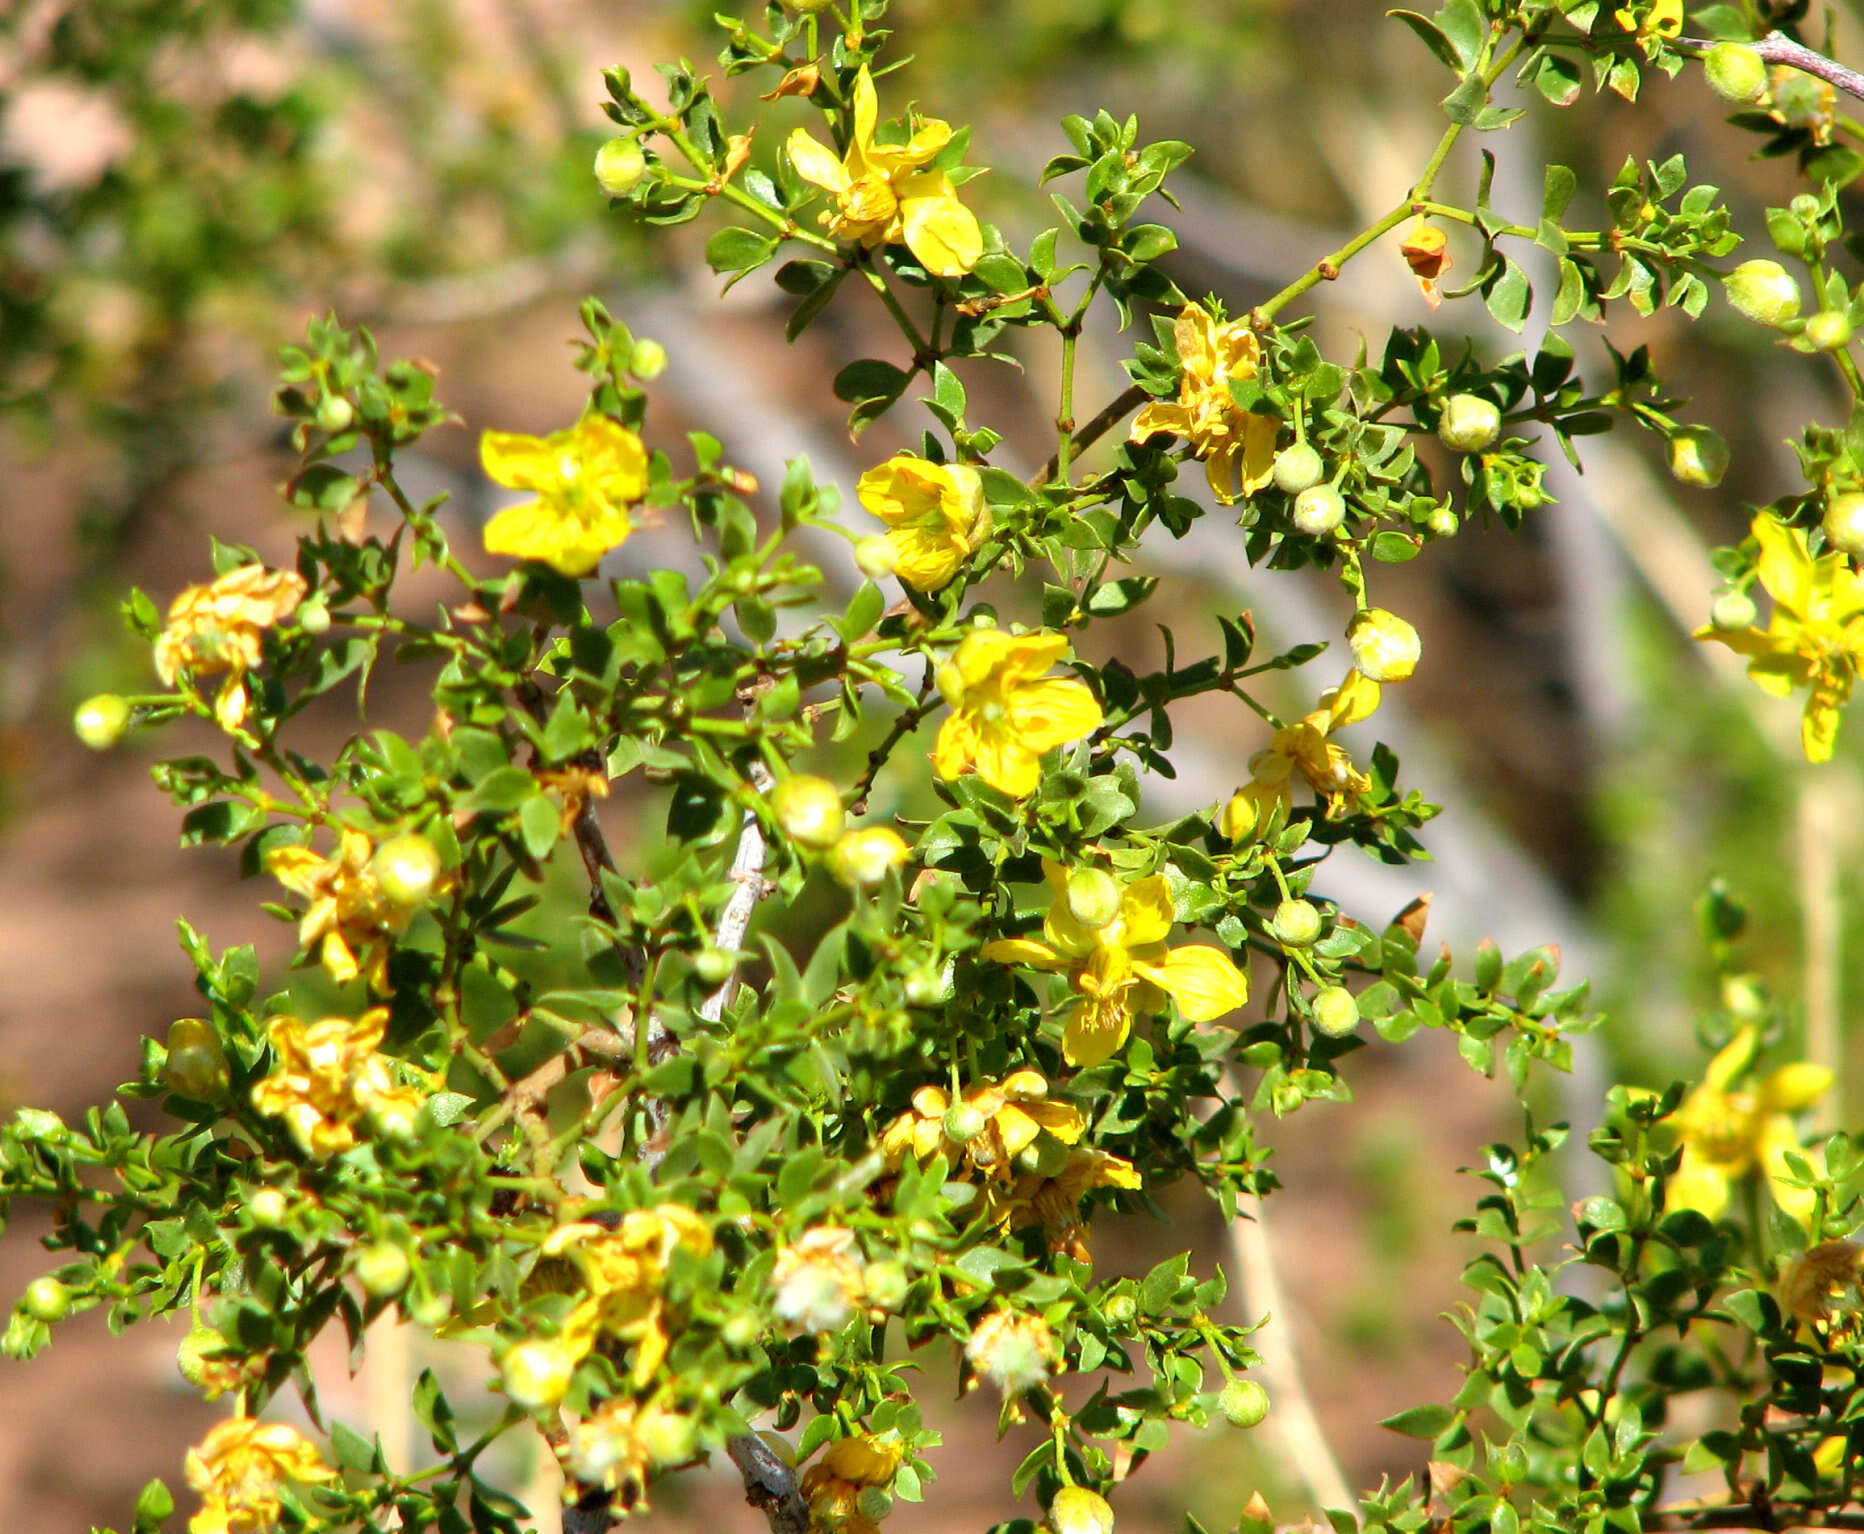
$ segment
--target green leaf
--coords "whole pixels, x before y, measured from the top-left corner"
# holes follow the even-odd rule
[[[1456,1413],[1447,1406],[1431,1404],[1409,1408],[1381,1421],[1380,1426],[1405,1436],[1423,1439],[1435,1439],[1455,1420]]]
[[[519,815],[521,837],[527,851],[532,857],[542,860],[553,849],[559,836],[560,812],[557,804],[546,795],[535,794],[522,804]]]
[[[1486,290],[1484,295],[1487,306],[1497,322],[1513,332],[1519,332],[1523,327],[1531,302],[1531,289],[1525,272],[1510,258],[1504,257],[1501,273]]]
[[[777,237],[761,235],[749,229],[735,226],[720,229],[709,239],[705,248],[705,260],[715,272],[740,276],[765,264],[774,254],[780,242]]]

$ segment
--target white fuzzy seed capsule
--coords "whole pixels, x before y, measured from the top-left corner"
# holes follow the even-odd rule
[[[892,540],[882,533],[860,538],[853,547],[853,557],[858,569],[870,579],[878,581],[892,574],[897,566],[898,552]]]
[[[1315,484],[1302,491],[1295,499],[1289,516],[1296,530],[1308,536],[1320,537],[1330,533],[1340,525],[1345,516],[1345,502],[1337,488],[1330,484]]]
[[[1093,930],[1103,929],[1120,914],[1122,892],[1118,882],[1101,869],[1079,868],[1069,871],[1065,881],[1065,899],[1069,915],[1083,927]]]
[[[1711,47],[1702,57],[1705,77],[1712,90],[1729,104],[1744,105],[1755,103],[1767,93],[1769,72],[1765,61],[1756,48],[1736,42],[1723,42]]]
[[[1853,336],[1853,326],[1844,312],[1827,310],[1815,314],[1807,320],[1803,335],[1805,342],[1819,352],[1831,352],[1841,349],[1849,344]]]
[[[1723,279],[1725,294],[1732,307],[1747,319],[1763,326],[1777,327],[1794,318],[1799,312],[1802,300],[1797,282],[1779,263],[1768,259],[1756,259],[1741,263]]]
[[[825,778],[809,774],[794,774],[777,784],[770,794],[771,809],[784,834],[801,846],[820,851],[833,847],[844,833],[845,815],[839,790]]]
[[[1272,473],[1275,485],[1285,494],[1294,496],[1316,484],[1324,472],[1324,463],[1319,453],[1308,443],[1295,443],[1282,450],[1275,460]]]
[[[1050,1504],[1048,1518],[1054,1534],[1112,1534],[1115,1524],[1114,1511],[1104,1498],[1085,1488],[1069,1486],[1058,1491]]]
[[[1352,1033],[1359,1023],[1360,1015],[1357,1001],[1351,991],[1342,986],[1335,985],[1323,987],[1312,997],[1312,1020],[1317,1031],[1330,1038],[1342,1038]]]
[[[508,1348],[500,1362],[501,1379],[507,1395],[519,1407],[528,1411],[540,1411],[555,1406],[567,1392],[575,1370],[575,1359],[560,1341],[539,1339],[520,1342]]]
[[[634,138],[616,137],[605,142],[596,152],[593,169],[600,189],[611,198],[625,197],[644,176],[647,166],[645,154]]]
[[[73,714],[73,728],[81,742],[92,750],[99,751],[110,749],[119,741],[127,729],[131,713],[130,706],[124,698],[114,693],[104,693],[90,697],[80,704]]]
[[[1400,682],[1412,676],[1421,654],[1421,641],[1414,627],[1398,616],[1380,608],[1368,608],[1356,613],[1349,624],[1346,637],[1356,668],[1370,680],[1381,683]]]
[[[1257,1426],[1266,1418],[1270,1405],[1268,1394],[1260,1384],[1251,1380],[1231,1380],[1219,1395],[1219,1409],[1229,1423],[1237,1428],[1248,1429]]]
[[[1283,901],[1271,917],[1270,930],[1278,942],[1289,948],[1304,947],[1312,944],[1320,935],[1324,923],[1319,907],[1304,899],[1295,898]]]
[[[1494,402],[1473,394],[1460,393],[1451,396],[1445,403],[1438,425],[1439,439],[1452,450],[1464,453],[1480,452],[1494,443],[1499,436],[1501,424],[1500,409]]]

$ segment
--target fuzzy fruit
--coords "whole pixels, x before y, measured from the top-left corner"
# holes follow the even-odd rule
[[[1296,496],[1289,517],[1297,531],[1309,536],[1324,536],[1338,527],[1345,518],[1345,502],[1337,488],[1330,484],[1313,484]]]
[[[1307,443],[1295,443],[1281,451],[1273,465],[1273,479],[1278,489],[1291,496],[1297,495],[1317,483],[1324,472],[1324,463],[1319,453]]]
[[[1501,418],[1499,407],[1491,401],[1473,394],[1461,393],[1451,396],[1445,403],[1438,425],[1438,435],[1445,445],[1455,451],[1466,453],[1480,452],[1494,443],[1500,434]]]
[[[618,137],[607,141],[597,151],[594,162],[594,175],[602,191],[611,198],[625,197],[643,177],[647,167],[646,156],[634,138]]]
[[[1711,89],[1720,97],[1731,104],[1744,105],[1755,103],[1766,94],[1768,86],[1768,69],[1765,61],[1755,48],[1741,43],[1723,42],[1711,47],[1702,57],[1705,78]]]
[[[78,706],[73,715],[73,728],[81,742],[92,750],[101,751],[110,749],[120,740],[128,726],[131,710],[126,700],[115,693],[102,693],[88,698]]]
[[[1730,304],[1739,313],[1755,323],[1776,328],[1798,315],[1802,300],[1797,282],[1779,263],[1768,259],[1754,259],[1740,264],[1724,278],[1724,290]]]
[[[1721,483],[1729,463],[1729,445],[1718,432],[1704,426],[1692,426],[1673,431],[1668,440],[1669,469],[1673,477],[1681,483],[1700,488],[1713,488]]]

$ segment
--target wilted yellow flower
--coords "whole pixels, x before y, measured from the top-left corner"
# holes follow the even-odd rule
[[[594,1416],[573,1423],[557,1453],[565,1468],[580,1483],[623,1492],[626,1507],[644,1509],[650,1470],[681,1464],[691,1457],[696,1445],[696,1425],[689,1415],[671,1410],[657,1401],[640,1404],[623,1397],[608,1401]]]
[[[965,1346],[965,1357],[977,1372],[998,1387],[1008,1399],[1048,1380],[1057,1359],[1052,1331],[1041,1317],[998,1309],[978,1322]]]
[[[863,1294],[861,1254],[853,1231],[842,1227],[816,1227],[779,1251],[770,1279],[775,1295],[773,1307],[778,1317],[804,1331],[818,1333],[836,1331],[850,1319]]]
[[[1347,639],[1357,670],[1374,683],[1399,683],[1411,677],[1421,655],[1421,641],[1414,627],[1406,620],[1382,608],[1367,608],[1356,612],[1348,624]]]
[[[862,505],[889,527],[886,537],[895,554],[893,569],[902,581],[922,591],[935,591],[946,585],[991,529],[991,516],[977,470],[965,464],[940,464],[902,452],[863,473],[856,487]]]
[[[1800,686],[1810,689],[1802,721],[1802,746],[1808,761],[1824,761],[1832,757],[1840,708],[1847,702],[1864,656],[1864,582],[1844,554],[1833,550],[1813,560],[1805,532],[1785,526],[1764,511],[1752,523],[1752,534],[1760,545],[1759,576],[1774,605],[1768,629],[1719,630],[1710,625],[1696,631],[1695,638],[1720,642],[1749,657],[1748,674],[1770,696],[1784,697]]]
[[[1856,1336],[1864,1311],[1864,1295],[1861,1291],[1861,1280],[1864,1276],[1864,1249],[1849,1241],[1837,1240],[1820,1243],[1790,1259],[1782,1273],[1778,1285],[1779,1299],[1789,1314],[1827,1339]]]
[[[1342,684],[1321,695],[1318,708],[1296,723],[1277,730],[1268,747],[1252,756],[1249,764],[1252,780],[1219,811],[1218,828],[1227,839],[1240,843],[1252,838],[1278,807],[1292,807],[1292,778],[1297,771],[1326,803],[1328,815],[1369,789],[1372,781],[1354,768],[1347,752],[1328,738],[1335,731],[1372,715],[1382,698],[1379,686],[1354,669]]]
[[[254,1106],[265,1116],[283,1118],[306,1154],[320,1158],[346,1150],[355,1143],[354,1124],[364,1116],[405,1118],[418,1110],[426,1098],[417,1087],[396,1085],[386,1058],[377,1052],[390,1014],[386,1007],[375,1007],[353,1020],[336,1016],[309,1024],[289,1015],[274,1016],[267,1031],[277,1058],[271,1072],[251,1087]]]
[[[1085,1118],[1073,1105],[1049,1099],[1047,1078],[1032,1068],[1014,1071],[1000,1082],[981,1081],[963,1090],[958,1113],[969,1120],[958,1127],[972,1131],[961,1142],[951,1137],[953,1103],[945,1089],[927,1084],[913,1093],[910,1110],[900,1115],[882,1135],[880,1147],[890,1169],[898,1169],[909,1156],[921,1163],[942,1152],[953,1167],[965,1166],[987,1177],[1005,1179],[1015,1175],[1014,1159],[1046,1133],[1065,1146],[1077,1143],[1085,1129]]]
[[[884,145],[874,142],[878,118],[877,95],[868,69],[863,65],[853,89],[852,139],[842,159],[801,128],[794,131],[787,142],[789,156],[800,177],[832,193],[833,205],[820,216],[834,238],[851,240],[869,249],[902,241],[928,272],[941,277],[958,277],[970,271],[982,255],[982,232],[974,215],[963,205],[949,176],[931,165],[952,139],[947,122],[923,118],[907,143]]]
[[[1710,1062],[1703,1081],[1683,1101],[1672,1121],[1682,1140],[1681,1165],[1668,1185],[1668,1206],[1694,1209],[1714,1220],[1727,1207],[1732,1185],[1757,1166],[1765,1173],[1777,1205],[1803,1224],[1810,1215],[1816,1198],[1812,1190],[1787,1184],[1786,1152],[1796,1152],[1817,1166],[1818,1153],[1803,1150],[1790,1114],[1810,1106],[1833,1084],[1830,1069],[1804,1061],[1780,1066],[1753,1087],[1736,1088],[1753,1063],[1759,1041],[1755,1028],[1745,1026]]]
[[[1130,440],[1138,443],[1159,432],[1188,439],[1196,456],[1204,461],[1209,485],[1219,502],[1228,506],[1262,488],[1272,478],[1278,422],[1274,417],[1244,411],[1231,395],[1229,384],[1255,378],[1261,350],[1257,336],[1243,320],[1219,326],[1208,311],[1196,304],[1187,305],[1175,322],[1174,335],[1182,372],[1176,401],[1154,401],[1141,410],[1130,428]]]
[[[484,526],[483,539],[487,552],[543,561],[568,577],[579,577],[592,571],[605,553],[625,542],[632,529],[628,510],[647,491],[649,458],[638,435],[604,415],[590,414],[572,428],[543,437],[493,431],[483,432],[480,447],[483,470],[494,482],[509,488],[537,492],[537,499],[502,509]]]
[[[1020,1174],[1007,1189],[991,1184],[985,1188],[985,1211],[993,1221],[1008,1230],[1039,1223],[1050,1248],[1084,1262],[1091,1261],[1080,1211],[1081,1199],[1090,1191],[1104,1186],[1132,1190],[1143,1185],[1136,1168],[1126,1159],[1098,1149],[1076,1146],[1069,1149],[1065,1163],[1053,1176],[1037,1172]]]
[[[1106,1500],[1091,1490],[1068,1485],[1057,1492],[1049,1507],[1049,1521],[1055,1534],[1111,1534],[1115,1526],[1114,1514]]]
[[[860,1434],[830,1443],[819,1461],[805,1470],[800,1487],[811,1514],[811,1527],[833,1534],[878,1534],[878,1522],[861,1510],[861,1491],[870,1488],[884,1488],[891,1484],[904,1453],[899,1441]]]
[[[1415,277],[1426,301],[1434,309],[1442,304],[1437,280],[1454,265],[1448,249],[1447,234],[1440,228],[1428,223],[1424,216],[1419,215],[1411,231],[1400,247],[1400,253]]]
[[[387,963],[394,935],[406,929],[417,908],[395,904],[382,894],[372,864],[374,845],[366,832],[341,827],[336,851],[327,858],[307,847],[280,846],[265,854],[266,869],[286,888],[310,902],[299,922],[300,951],[316,953],[325,970],[340,984],[365,973],[372,990],[382,994],[388,990]]]
[[[189,1534],[264,1534],[275,1526],[282,1509],[279,1492],[285,1481],[314,1482],[333,1479],[337,1473],[323,1462],[316,1449],[292,1426],[241,1417],[217,1423],[200,1445],[186,1452],[185,1471],[189,1484],[203,1498],[203,1508],[190,1519]]]
[[[1105,715],[1089,689],[1077,679],[1042,677],[1068,650],[1066,636],[1042,632],[1018,636],[993,628],[974,628],[967,633],[950,659],[938,668],[938,686],[952,712],[942,724],[932,755],[936,773],[948,781],[970,767],[989,785],[1016,798],[1032,793],[1038,782],[1040,757],[1050,749],[1085,737],[1100,726]]]
[[[1170,949],[1164,942],[1175,922],[1169,888],[1163,875],[1153,875],[1124,887],[1117,916],[1098,929],[1084,926],[1070,909],[1066,896],[1066,871],[1047,862],[1044,869],[1055,895],[1044,922],[1045,943],[1029,939],[998,939],[983,946],[983,958],[1066,973],[1077,997],[1064,1029],[1063,1052],[1070,1065],[1090,1067],[1107,1059],[1125,1042],[1134,1012],[1159,1011],[1168,995],[1190,1022],[1212,1021],[1247,1001],[1247,978],[1223,952],[1213,946],[1193,944]]]
[[[540,1246],[540,1259],[563,1258],[573,1265],[581,1278],[582,1297],[563,1327],[563,1338],[576,1358],[584,1357],[603,1333],[636,1346],[632,1380],[637,1387],[648,1382],[664,1360],[670,1341],[662,1293],[672,1254],[681,1247],[701,1257],[712,1252],[712,1229],[699,1215],[681,1204],[664,1203],[651,1208],[627,1211],[614,1228],[592,1219],[559,1226]]]
[[[214,702],[214,714],[222,728],[232,732],[244,722],[251,704],[244,678],[262,659],[262,631],[297,609],[308,592],[307,582],[295,572],[270,570],[259,564],[238,567],[209,584],[189,586],[171,604],[166,624],[153,649],[156,668],[165,685],[173,685],[179,676],[197,677],[225,673],[227,678]]]
[[[1629,6],[1614,10],[1614,19],[1622,29],[1643,36],[1675,37],[1681,33],[1684,17],[1684,0],[1654,0],[1640,21]]]

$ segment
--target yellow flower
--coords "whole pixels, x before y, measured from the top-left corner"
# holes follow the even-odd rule
[[[1684,0],[1653,0],[1641,22],[1629,7],[1615,9],[1614,18],[1621,29],[1643,36],[1675,37],[1681,33],[1684,17]]]
[[[365,972],[371,989],[379,993],[388,992],[387,963],[394,935],[406,929],[417,907],[398,906],[382,895],[372,867],[373,844],[366,832],[341,827],[336,851],[327,858],[306,847],[284,846],[272,849],[265,857],[266,868],[287,889],[310,902],[299,922],[300,951],[315,952],[327,972],[341,985]]]
[[[1694,1209],[1714,1220],[1727,1207],[1732,1185],[1757,1166],[1765,1173],[1777,1205],[1803,1224],[1814,1206],[1814,1191],[1787,1183],[1786,1152],[1798,1153],[1817,1167],[1819,1156],[1802,1148],[1790,1114],[1809,1106],[1830,1087],[1833,1077],[1826,1067],[1806,1062],[1789,1063],[1773,1071],[1755,1086],[1736,1088],[1753,1063],[1758,1041],[1755,1029],[1746,1026],[1710,1061],[1703,1083],[1689,1092],[1672,1120],[1683,1142],[1680,1167],[1667,1186],[1669,1206]]]
[[[207,585],[187,586],[171,605],[164,630],[154,644],[154,662],[164,684],[172,686],[182,673],[194,677],[224,673],[228,676],[213,705],[217,722],[230,733],[244,722],[251,703],[244,677],[261,663],[261,632],[295,610],[308,592],[307,582],[295,572],[270,570],[257,563],[236,568]]]
[[[856,487],[862,505],[888,526],[887,540],[895,554],[894,571],[902,581],[926,593],[945,586],[990,530],[991,516],[976,469],[964,464],[944,465],[902,453],[864,472]]]
[[[1810,688],[1802,722],[1802,746],[1808,761],[1825,761],[1832,756],[1840,709],[1848,699],[1864,655],[1864,582],[1844,554],[1834,551],[1812,559],[1805,533],[1762,513],[1755,518],[1751,531],[1760,545],[1759,577],[1775,604],[1768,628],[1725,631],[1706,626],[1693,637],[1721,642],[1749,658],[1748,674],[1769,696],[1784,697],[1800,686]]]
[[[403,1119],[418,1111],[425,1097],[417,1087],[396,1085],[387,1061],[378,1051],[389,1014],[386,1007],[375,1007],[354,1020],[334,1016],[309,1025],[294,1016],[274,1017],[267,1031],[277,1058],[271,1073],[252,1086],[253,1105],[265,1116],[283,1118],[306,1154],[320,1158],[349,1149],[355,1142],[354,1124],[365,1115]]]
[[[585,1484],[622,1492],[624,1504],[631,1510],[647,1508],[646,1494],[650,1471],[683,1463],[696,1446],[693,1419],[654,1400],[642,1405],[625,1398],[614,1398],[591,1417],[573,1422],[557,1454],[572,1476]]]
[[[603,1333],[637,1346],[632,1379],[637,1387],[646,1383],[664,1360],[670,1341],[662,1292],[673,1252],[681,1247],[703,1258],[714,1248],[710,1225],[684,1205],[667,1203],[625,1213],[614,1228],[595,1220],[572,1222],[553,1231],[540,1248],[540,1259],[564,1258],[576,1268],[584,1295],[563,1327],[563,1338],[576,1358],[585,1357]]]
[[[881,1440],[862,1433],[830,1443],[820,1460],[803,1473],[800,1490],[809,1507],[812,1528],[835,1534],[880,1534],[877,1522],[860,1509],[861,1493],[866,1488],[883,1488],[891,1484],[903,1456],[903,1449],[897,1440]]]
[[[322,1461],[317,1451],[293,1426],[235,1417],[215,1425],[200,1445],[187,1451],[184,1468],[189,1485],[203,1498],[203,1508],[189,1520],[190,1534],[264,1534],[275,1526],[282,1509],[279,1493],[281,1482],[318,1482],[335,1478],[336,1472]]]
[[[1045,861],[1045,871],[1055,895],[1044,922],[1045,943],[1027,939],[999,939],[983,946],[983,958],[1066,973],[1077,996],[1064,1030],[1063,1054],[1070,1065],[1092,1067],[1109,1058],[1126,1040],[1134,1011],[1158,1011],[1168,995],[1190,1022],[1210,1022],[1247,1001],[1248,979],[1219,948],[1195,944],[1170,949],[1165,943],[1175,919],[1165,876],[1155,874],[1125,887],[1116,917],[1097,929],[1084,926],[1068,908],[1065,870]]]
[[[1220,329],[1208,311],[1196,304],[1187,306],[1176,320],[1174,334],[1182,372],[1177,401],[1152,401],[1137,415],[1130,430],[1130,440],[1138,443],[1161,431],[1190,441],[1194,455],[1204,460],[1209,484],[1219,502],[1227,506],[1265,486],[1272,477],[1278,423],[1274,417],[1244,411],[1235,401],[1227,386],[1255,378],[1261,354],[1258,339],[1245,321],[1230,322]]]
[[[1086,1193],[1099,1187],[1138,1189],[1142,1180],[1130,1161],[1102,1150],[1077,1146],[1070,1149],[1066,1161],[1056,1174],[1048,1177],[1039,1172],[1022,1174],[1006,1189],[987,1184],[985,1191],[985,1207],[988,1217],[1003,1228],[1013,1230],[1029,1224],[1040,1224],[1050,1248],[1084,1262],[1090,1261],[1079,1205]]]
[[[809,1229],[799,1240],[783,1247],[778,1253],[770,1281],[775,1295],[773,1307],[778,1317],[802,1331],[819,1333],[837,1331],[850,1319],[863,1294],[861,1254],[853,1231],[843,1227],[825,1226]]]
[[[944,1089],[928,1084],[913,1093],[910,1110],[900,1115],[883,1134],[879,1145],[890,1169],[898,1169],[909,1156],[921,1163],[942,1152],[953,1167],[966,1166],[986,1177],[1008,1179],[1014,1175],[1013,1160],[1045,1133],[1066,1146],[1077,1143],[1086,1127],[1082,1113],[1071,1105],[1048,1099],[1049,1084],[1041,1072],[1022,1068],[997,1082],[981,1081],[963,1090],[959,1107],[976,1117],[963,1127],[973,1130],[961,1143],[950,1136],[952,1100]]]
[[[902,241],[926,270],[939,277],[958,277],[970,271],[982,254],[982,233],[975,216],[960,202],[948,174],[931,166],[953,136],[947,122],[923,118],[907,143],[882,145],[873,140],[878,119],[877,94],[865,65],[854,82],[852,140],[842,160],[800,127],[787,140],[788,155],[800,177],[832,193],[833,205],[820,216],[834,238],[851,240],[869,249]]]
[[[1321,695],[1318,708],[1296,723],[1277,730],[1269,746],[1250,759],[1251,780],[1219,812],[1218,829],[1230,841],[1240,843],[1251,839],[1279,806],[1285,810],[1293,803],[1291,781],[1297,771],[1326,803],[1328,815],[1371,788],[1371,780],[1353,767],[1349,753],[1328,739],[1332,732],[1370,716],[1379,706],[1381,687],[1354,669],[1340,686]]]
[[[484,526],[483,539],[487,552],[543,561],[568,577],[579,577],[592,571],[605,553],[622,544],[632,532],[628,508],[646,493],[648,456],[638,435],[602,414],[585,416],[575,427],[543,437],[486,430],[480,440],[482,467],[490,479],[504,487],[537,492],[537,499],[502,509]]]
[[[997,628],[972,629],[938,671],[939,690],[953,711],[942,725],[931,757],[940,778],[953,780],[969,766],[989,785],[1013,797],[1025,797],[1038,785],[1040,756],[1050,749],[1085,737],[1100,726],[1105,716],[1087,686],[1076,679],[1045,679],[1042,675],[1061,659],[1068,646],[1065,636],[1043,632],[1017,637]]]

